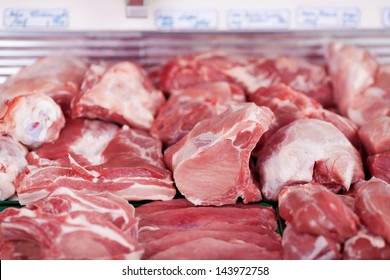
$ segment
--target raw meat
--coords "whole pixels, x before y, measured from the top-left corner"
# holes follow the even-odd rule
[[[250,154],[263,133],[268,129],[273,119],[273,113],[266,107],[259,107],[252,103],[244,103],[239,105],[232,105],[223,113],[217,117],[200,122],[183,138],[165,151],[165,160],[169,168],[173,171],[173,175],[177,188],[189,201],[196,205],[213,205],[234,204],[239,196],[246,202],[253,202],[261,200],[261,194],[258,186],[253,179],[249,167]]]
[[[304,119],[295,121],[278,130],[261,149],[258,157],[257,166],[261,180],[261,189],[264,197],[271,200],[277,200],[278,194],[281,188],[285,185],[306,182],[317,182],[325,185],[329,188],[337,191],[341,189],[348,190],[352,184],[359,180],[364,178],[362,162],[359,152],[354,148],[348,140],[336,127],[329,123],[321,120],[311,119]]]
[[[139,231],[142,232],[146,230],[157,230],[172,229],[177,231],[180,230],[186,230],[207,225],[211,225],[217,222],[226,222],[231,224],[250,225],[264,228],[271,231],[276,231],[277,225],[275,213],[273,209],[269,207],[254,205],[250,205],[251,207],[240,204],[240,207],[225,206],[221,207],[189,207],[177,209],[161,210],[149,215],[141,217],[139,224]]]
[[[383,153],[370,156],[367,159],[367,164],[369,169],[372,176],[376,177],[385,181],[388,183],[390,183],[390,150],[388,151]]]
[[[333,105],[333,98],[329,78],[325,70],[325,67],[311,63],[305,59],[281,57],[277,58],[265,58],[233,56],[229,56],[217,53],[202,53],[178,57],[168,62],[161,71],[160,84],[163,91],[170,92],[175,89],[180,89],[206,82],[219,81],[228,81],[236,83],[242,86],[250,94],[262,87],[268,87],[275,84],[283,83],[292,87],[293,89],[301,91],[308,95],[327,107]]]
[[[265,143],[271,135],[272,135],[281,127],[288,124],[297,119],[305,119],[310,118],[323,120],[331,123],[341,131],[355,147],[359,147],[360,143],[357,134],[357,126],[351,121],[337,114],[322,108],[322,106],[313,99],[300,92],[296,91],[289,87],[282,84],[277,84],[269,87],[263,87],[259,89],[250,96],[250,100],[260,106],[265,106],[271,109],[275,115],[276,119],[271,125],[270,129],[263,138],[261,142]]]
[[[335,100],[341,114],[348,117],[358,125],[362,125],[380,116],[390,115],[390,86],[388,82],[390,75],[390,65],[379,65],[373,56],[363,49],[353,46],[345,45],[338,42],[329,45],[327,53],[328,64],[331,78],[335,93]]]
[[[341,247],[340,244],[327,237],[305,233],[301,233],[294,229],[289,223],[284,230],[282,239],[283,253],[283,258],[290,260],[310,260],[321,259],[325,260],[334,259],[340,259],[341,257],[340,251]]]
[[[145,244],[145,252],[142,258],[145,259],[154,258],[153,255],[163,252],[172,247],[181,245],[191,241],[203,238],[212,238],[216,240],[220,240],[234,244],[244,243],[266,249],[269,253],[273,252],[281,252],[281,246],[280,237],[276,238],[267,234],[260,234],[249,231],[241,231],[237,232],[218,230],[191,229],[186,231],[178,231],[167,235],[157,240],[155,240]],[[208,255],[210,252],[206,249],[203,255]]]
[[[173,209],[177,209],[191,207],[195,206],[192,203],[185,199],[174,199],[172,200],[162,201],[158,201],[150,202],[146,204],[144,204],[136,209],[136,213],[138,217],[142,218],[150,214],[153,214],[159,211],[163,211]]]
[[[390,244],[390,209],[389,205],[390,197],[390,184],[376,178],[373,178],[368,181],[360,181],[354,186],[357,190],[356,195],[356,211],[363,222],[371,232],[383,237]]]
[[[124,235],[116,226],[107,221],[102,221],[96,213],[88,215],[81,215],[73,217],[71,214],[67,213],[58,214],[44,213],[37,210],[9,208],[0,213],[0,258],[3,259],[138,259],[142,256],[142,251],[134,239],[129,236]]]
[[[198,230],[213,231],[225,231],[230,232],[233,234],[238,232],[249,231],[258,234],[266,236],[273,240],[280,240],[280,235],[274,231],[264,227],[260,225],[256,225],[253,223],[249,225],[247,224],[241,224],[238,222],[234,223],[222,221],[222,222],[207,223],[205,224],[197,225],[193,228],[191,225],[187,228],[183,227],[178,228],[170,227],[172,228],[166,227],[162,228],[156,227],[150,226],[152,227],[145,226],[139,231],[138,241],[144,245],[149,242],[155,241],[177,232],[180,231]]]
[[[265,259],[269,260],[277,259],[281,259],[281,251],[268,251],[267,249],[259,247],[243,242],[233,242],[235,241],[228,242],[217,239],[207,237],[205,238],[201,238],[194,240],[175,246],[173,246],[166,250],[158,253],[149,259],[162,260],[226,260],[251,259],[256,260]]]
[[[336,195],[320,184],[312,183],[302,185],[296,185],[285,187],[280,191],[278,204],[280,216],[293,226],[299,232],[322,236],[329,238],[337,242],[342,242],[346,239],[355,235],[360,224],[358,216]]]
[[[165,200],[172,199],[176,192],[173,186],[170,172],[166,169],[162,157],[162,143],[143,131],[129,128],[125,126],[120,129],[115,125],[98,121],[82,120],[75,120],[67,125],[56,142],[45,145],[39,150],[28,155],[28,159],[30,164],[23,174],[17,180],[17,191],[20,203],[27,204],[45,196],[54,189],[63,186],[76,190],[95,193],[106,191],[130,200],[155,200],[160,199]]]
[[[71,99],[78,93],[86,70],[86,66],[84,61],[78,58],[72,57],[47,57],[38,60],[33,64],[24,68],[16,74],[7,79],[5,83],[0,86],[0,108],[6,100],[11,100],[18,96],[34,93],[41,93],[54,99],[66,111],[70,104]]]
[[[61,130],[65,124],[65,119],[60,107],[53,100],[53,99],[43,94],[36,93],[18,96],[11,100],[6,102],[2,109],[4,113],[0,117],[0,133],[5,134],[12,135],[16,140],[32,148],[36,148],[40,146],[44,143],[51,142],[57,139]]]
[[[134,207],[131,205],[124,199],[104,191],[98,195],[93,193],[85,194],[80,192],[76,192],[64,187],[60,187],[55,190],[46,197],[26,206],[32,210],[39,209],[40,212],[55,214],[68,213],[73,217],[83,216],[87,217],[92,215],[93,216],[100,221],[109,221],[114,225],[124,234],[136,239],[138,222],[134,217],[135,213]]]
[[[175,199],[167,201],[157,201],[145,204],[136,208],[136,214],[141,223],[139,233],[139,241],[145,243],[162,238],[173,233],[180,231],[185,231],[193,229],[211,231],[229,231],[233,233],[240,231],[248,231],[278,239],[280,237],[276,234],[277,222],[275,213],[273,208],[256,205],[249,205],[239,204],[217,207],[194,207],[194,205],[185,199]]]
[[[359,230],[358,234],[352,237],[345,242],[344,246],[343,259],[366,260],[380,260],[378,259],[386,260],[390,260],[390,246],[382,237],[375,235],[371,234],[367,229],[364,229],[360,231]]]
[[[270,207],[255,205],[236,204],[217,207],[196,207],[184,199],[175,199],[164,202],[158,201],[146,204],[136,208],[136,214],[139,219],[139,242],[146,248],[142,259],[212,259],[216,258],[223,259],[247,259],[255,256],[259,259],[281,259],[281,238],[275,231],[277,227],[277,222],[275,211]],[[197,244],[201,246],[195,250],[191,248]],[[180,248],[186,248],[194,250],[189,252]],[[209,246],[205,247],[208,242],[213,242]],[[212,253],[209,248],[214,248]]]
[[[352,102],[356,97],[358,95],[371,86],[374,82],[374,76],[378,66],[377,62],[373,56],[363,49],[358,48],[354,46],[345,45],[340,42],[329,44],[326,55],[327,56],[330,75],[334,89],[334,97],[340,113],[349,117],[348,113],[349,107]]]
[[[30,153],[28,157],[31,164],[38,164],[34,162],[34,157],[42,158],[52,160],[57,160],[67,158],[69,154],[80,163],[87,164],[98,164],[102,162],[102,153],[105,148],[119,130],[117,125],[99,121],[82,120],[80,119],[74,120],[68,119],[65,127],[61,132],[60,137],[55,142],[47,143],[33,153]]]
[[[385,152],[390,150],[390,116],[383,116],[367,123],[359,129],[359,136],[366,149],[369,154],[376,154]]]
[[[72,101],[72,118],[81,117],[96,118],[116,122],[122,124],[127,124],[135,128],[150,129],[157,111],[165,101],[163,94],[160,91],[156,90],[144,71],[141,67],[131,62],[121,62],[111,66],[102,63],[91,65],[87,72],[79,93]]]
[[[0,136],[0,200],[4,200],[14,195],[15,191],[15,187],[13,183],[19,173],[23,171],[23,170],[27,164],[25,157],[28,151],[25,147],[20,144],[11,137],[9,136]]]
[[[230,79],[223,71],[239,65],[243,66],[247,63],[247,59],[243,57],[228,56],[224,54],[209,52],[211,53],[200,53],[180,56],[170,61],[164,65],[161,71],[161,75],[159,80],[161,89],[165,92],[169,93],[174,90],[181,89],[208,82],[225,81],[230,81]]]
[[[167,103],[160,109],[157,117],[153,124],[151,131],[152,135],[159,138],[168,146],[173,145],[183,137],[200,121],[216,116],[226,110],[228,105],[239,102],[245,102],[245,95],[240,87],[224,82],[214,82],[210,83],[201,84],[182,90],[177,90],[173,91]]]
[[[287,85],[293,89],[302,92],[315,100],[324,106],[329,107],[333,105],[333,100],[332,91],[330,85],[330,80],[324,66],[314,64],[305,59],[300,58],[282,57],[275,58],[250,58],[248,63],[243,66],[239,65],[235,67],[223,69],[225,74],[229,76],[231,79],[244,87],[250,95],[260,88],[279,84],[283,84]]]

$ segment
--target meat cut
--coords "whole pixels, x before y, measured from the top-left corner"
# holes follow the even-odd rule
[[[281,259],[281,242],[280,237],[275,231],[277,227],[275,211],[271,208],[257,205],[246,205],[240,204],[217,207],[196,207],[184,199],[177,199],[165,202],[158,201],[146,204],[136,208],[136,214],[139,219],[139,241],[145,249],[142,259]]]
[[[132,206],[128,204],[124,207],[125,203],[115,196],[103,195],[103,197],[84,195],[58,189],[56,194],[50,195],[48,201],[39,201],[33,206],[25,207],[20,209],[10,208],[0,213],[0,259],[139,259],[143,252],[135,239],[136,227],[136,221],[133,216],[134,210]],[[135,228],[122,231],[118,226],[122,224]],[[120,217],[114,217],[120,212],[127,214]],[[125,222],[119,219],[130,219]],[[110,214],[106,212],[117,211]],[[75,211],[71,211],[72,206]]]
[[[25,95],[33,93],[41,93],[50,97],[62,106],[65,112],[69,109],[70,101],[79,91],[86,69],[85,61],[78,58],[62,56],[64,57],[48,57],[39,59],[31,65],[24,68],[17,73],[6,80],[0,87],[0,107],[4,104],[6,100],[11,100],[16,97],[21,95]]]
[[[130,200],[162,199],[163,200],[172,199],[176,192],[174,188],[170,173],[166,168],[162,158],[162,143],[143,131],[130,128],[126,126],[119,128],[115,125],[98,121],[84,120],[69,121],[58,140],[52,143],[47,144],[35,152],[31,152],[27,157],[30,164],[22,175],[17,180],[17,187],[20,203],[27,204],[43,197],[56,188],[63,186],[76,190],[94,193],[106,191]]]
[[[345,242],[344,247],[343,258],[351,260],[390,260],[390,245],[381,237],[371,233],[366,229],[364,228],[358,232],[358,234],[352,237]]]
[[[325,260],[336,259],[341,259],[341,248],[340,244],[329,238],[319,235],[314,235],[306,233],[301,233],[296,230],[292,225],[288,224],[284,230],[282,239],[283,253],[283,258],[289,260],[310,260],[321,259]]]
[[[268,138],[276,132],[280,128],[298,119],[318,119],[326,121],[332,124],[342,132],[355,147],[360,147],[360,142],[357,133],[357,126],[350,120],[330,111],[325,109],[313,99],[300,92],[296,91],[289,87],[282,84],[277,84],[272,86],[260,88],[249,96],[250,100],[260,106],[265,106],[271,109],[275,115],[275,119],[266,135],[262,139],[261,143],[267,142]]]
[[[25,157],[28,151],[24,146],[20,144],[11,137],[9,136],[0,136],[0,200],[4,200],[9,198],[15,194],[15,187],[13,183],[19,173],[23,171],[23,170],[27,164]]]
[[[169,168],[173,171],[173,175],[177,188],[189,201],[196,205],[222,205],[235,203],[238,197],[243,198],[244,202],[253,202],[261,200],[261,194],[258,186],[253,179],[249,167],[250,154],[263,133],[267,131],[273,119],[273,114],[268,108],[259,107],[252,103],[244,103],[237,105],[232,105],[222,114],[199,123],[183,138],[165,151],[165,160]]]
[[[230,81],[230,78],[223,72],[229,69],[239,66],[243,66],[248,63],[246,57],[241,57],[229,56],[225,54],[209,52],[211,53],[196,53],[177,57],[167,62],[166,64],[161,67],[159,82],[160,87],[164,92],[169,93],[174,90],[181,89],[209,82],[226,81]]]
[[[368,181],[360,181],[355,186],[356,190],[356,210],[363,223],[371,232],[384,238],[390,244],[390,210],[389,206],[390,196],[390,184],[376,178],[372,178]]]
[[[390,65],[379,65],[375,58],[366,50],[338,42],[329,45],[327,52],[328,65],[331,78],[335,93],[335,100],[340,113],[346,116],[357,124],[362,125],[378,117],[383,116],[390,115],[390,85],[388,82],[390,75]]]
[[[283,188],[279,194],[279,198],[278,203],[280,216],[293,226],[299,233],[306,233],[329,238],[337,242],[343,242],[348,238],[356,235],[360,224],[358,216],[336,195],[320,184],[312,183],[302,185],[294,185]]]
[[[370,172],[372,176],[383,180],[387,182],[388,183],[390,183],[390,174],[389,170],[390,162],[390,150],[388,151],[380,154],[372,155],[367,158],[367,164]]]
[[[296,183],[309,182],[317,182],[325,185],[329,188],[337,191],[341,189],[348,190],[352,184],[364,178],[363,166],[360,154],[351,144],[345,136],[336,127],[329,123],[321,120],[311,119],[301,119],[293,122],[279,129],[260,150],[257,162],[257,168],[259,172],[261,180],[261,189],[264,197],[271,200],[277,200],[279,191],[283,186]]]
[[[229,69],[224,69],[224,73],[230,77],[234,81],[244,87],[250,95],[259,89],[268,87],[280,84],[284,84],[290,87],[294,90],[299,91],[312,98],[321,104],[326,107],[331,107],[334,103],[330,84],[330,80],[324,66],[315,64],[306,59],[280,56],[276,58],[250,58],[246,64],[242,65],[238,65]]]
[[[175,58],[163,66],[160,75],[160,87],[166,92],[191,86],[207,82],[222,81],[228,81],[236,83],[241,86],[250,94],[262,87],[268,87],[277,84],[283,83],[291,87],[296,90],[303,92],[317,101],[327,107],[333,105],[333,98],[329,79],[324,66],[315,64],[306,59],[284,57],[272,58],[266,58],[235,56],[218,53],[200,53]]]
[[[129,125],[136,128],[146,129],[150,129],[157,111],[165,101],[162,93],[156,89],[146,75],[145,71],[139,66],[131,62],[122,62],[112,65],[108,65],[103,63],[91,65],[87,72],[82,85],[80,93],[72,100],[72,118],[85,117],[95,119],[95,118]]]
[[[359,132],[359,136],[366,149],[369,154],[377,154],[385,152],[390,150],[390,116],[382,116],[371,121],[360,127]]]
[[[181,90],[177,90],[173,91],[167,103],[160,109],[157,117],[153,124],[151,131],[152,135],[159,138],[168,146],[173,145],[183,137],[199,122],[205,119],[214,117],[226,110],[229,105],[234,103],[245,102],[245,95],[242,89],[236,85],[225,82],[212,82],[198,85]]]
[[[84,61],[76,58],[68,57],[49,57],[38,60],[33,64],[24,68],[19,72],[13,76],[7,79],[5,83],[0,86],[0,133],[12,135],[15,139],[32,148],[36,148],[44,143],[53,141],[58,138],[59,133],[64,125],[64,117],[60,107],[55,102],[59,104],[65,113],[68,113],[71,99],[78,93],[86,68]]]
[[[47,142],[51,142],[57,139],[61,130],[65,124],[65,119],[60,107],[50,97],[40,93],[34,93],[32,94],[16,96],[12,101],[7,101],[1,110],[3,110],[3,114],[0,118],[0,133],[10,135],[18,141],[32,148],[36,148]]]
[[[43,213],[59,214],[66,213],[70,214],[73,217],[84,216],[86,217],[93,216],[100,221],[104,222],[107,221],[116,226],[122,233],[135,239],[137,236],[138,222],[135,218],[135,209],[124,199],[107,192],[103,192],[97,195],[93,193],[89,193],[85,194],[80,192],[76,192],[66,187],[59,187],[44,198],[28,205],[27,208],[33,210],[38,210]]]

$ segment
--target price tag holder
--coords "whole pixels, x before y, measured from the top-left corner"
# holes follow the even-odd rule
[[[69,13],[67,9],[14,9],[10,8],[3,11],[3,23],[4,27],[9,28],[65,28],[69,26]]]
[[[267,29],[286,29],[290,27],[291,19],[291,14],[289,10],[285,9],[277,9],[273,10],[231,10],[227,12],[227,23],[228,29],[235,30],[244,30]]]
[[[338,7],[298,7],[296,17],[298,27],[307,28],[357,28],[360,26],[361,18],[361,13],[359,9],[355,7],[340,8]]]
[[[218,20],[219,22],[218,14],[216,10],[176,10],[160,9],[155,12],[155,24],[158,30],[214,30],[218,29]]]

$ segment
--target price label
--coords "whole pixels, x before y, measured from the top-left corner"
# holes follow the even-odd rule
[[[386,7],[388,8],[384,8],[382,12],[382,23],[384,27],[390,27],[390,7]]]
[[[289,27],[291,18],[290,11],[286,9],[278,9],[274,10],[232,10],[227,13],[227,21],[229,30],[230,29],[285,29]]]
[[[214,10],[171,10],[161,9],[156,11],[155,16],[155,24],[158,29],[179,30],[213,30],[218,28],[218,13]]]
[[[322,7],[301,7],[297,9],[297,25],[300,27],[317,28],[315,27],[324,28],[355,28],[359,27],[360,23],[361,13],[359,9],[354,7],[348,8]]]
[[[65,9],[5,9],[3,13],[3,23],[5,27],[12,28],[63,28],[69,26],[69,12]]]

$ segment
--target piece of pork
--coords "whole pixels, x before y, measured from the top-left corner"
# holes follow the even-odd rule
[[[214,118],[200,122],[183,138],[165,151],[165,160],[168,166],[173,172],[173,176],[177,187],[186,198],[196,205],[219,205],[235,203],[238,197],[242,197],[245,202],[253,202],[261,200],[261,194],[258,186],[253,179],[249,167],[250,154],[263,134],[267,130],[273,119],[273,113],[266,107],[259,107],[252,103],[243,103],[239,105],[232,105],[223,113]]]

